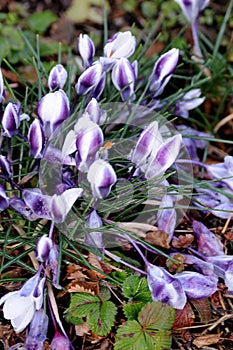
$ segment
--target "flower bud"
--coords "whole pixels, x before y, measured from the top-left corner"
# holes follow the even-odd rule
[[[113,37],[108,40],[104,47],[104,56],[109,58],[116,59],[124,57],[127,58],[131,56],[134,53],[136,45],[136,40],[135,38],[130,31],[125,31],[127,32],[120,32],[116,33]]]
[[[76,90],[78,95],[84,95],[91,91],[94,91],[98,86],[101,82],[104,75],[105,77],[101,63],[98,61],[89,67],[81,74],[75,87]]]
[[[8,180],[12,175],[11,166],[9,161],[6,156],[0,155],[0,166],[1,174],[3,174]]]
[[[86,34],[80,34],[78,40],[78,50],[81,57],[82,58],[83,66],[85,69],[92,65],[94,54],[95,56],[95,47],[93,42],[90,37]]]
[[[36,247],[36,257],[39,262],[44,262],[48,259],[49,253],[52,247],[53,243],[51,239],[45,234],[37,240]]]
[[[42,158],[45,144],[45,138],[43,129],[41,124],[39,120],[37,119],[35,119],[30,126],[28,133],[28,140],[30,147],[30,151],[33,157],[37,159],[40,158]]]
[[[67,72],[65,68],[60,64],[55,65],[50,72],[48,79],[48,84],[50,91],[56,89],[62,89],[64,86],[66,82],[67,78]]]
[[[117,179],[115,172],[112,166],[107,162],[101,159],[99,159],[94,162],[93,162],[88,171],[87,175],[87,179],[89,182],[91,186],[93,197],[96,199],[102,199],[106,197],[110,192],[112,187],[115,183]]]
[[[151,83],[149,89],[150,93],[151,91],[154,97],[161,95],[164,89],[171,77],[175,69],[178,62],[179,54],[179,50],[174,48],[170,50],[164,54],[159,58],[155,64],[151,75],[149,79],[150,79]]]
[[[121,57],[116,63],[113,68],[112,73],[112,79],[113,83],[117,90],[119,90],[121,94],[122,100],[125,101],[129,99],[133,100],[135,98],[134,94],[134,90],[136,78],[134,67],[132,65],[127,59],[128,58]]]
[[[107,115],[106,111],[101,109],[96,99],[94,98],[92,98],[90,102],[88,104],[85,110],[89,115],[90,119],[95,123],[99,125],[102,125],[105,121],[107,117]]]
[[[70,350],[70,342],[67,337],[63,336],[61,333],[57,332],[56,332],[54,337],[51,343],[50,349],[53,350]]]
[[[69,115],[69,101],[64,91],[61,89],[55,92],[51,92],[42,97],[38,104],[37,108],[37,112],[40,119],[42,123],[45,135],[45,137],[50,137],[54,131]]]
[[[13,103],[9,102],[6,107],[3,114],[2,120],[2,124],[4,135],[8,137],[11,137],[17,134],[20,123],[20,103],[14,102]]]

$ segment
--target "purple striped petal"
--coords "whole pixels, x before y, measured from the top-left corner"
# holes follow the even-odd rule
[[[42,128],[42,126],[39,120],[37,119],[35,119],[30,126],[28,134],[28,140],[30,147],[30,151],[33,157],[37,159],[40,158],[42,158],[45,144],[45,139],[44,132]]]
[[[66,82],[67,78],[67,72],[65,68],[60,64],[55,65],[50,72],[48,79],[48,85],[50,90],[58,89],[62,89],[64,86]]]
[[[135,98],[134,93],[135,82],[136,80],[135,71],[132,65],[126,58],[122,57],[122,58],[118,60],[116,64],[114,66],[112,72],[112,79],[113,83],[117,90],[119,90],[121,93],[122,100],[125,101],[131,98],[132,101]]]
[[[76,90],[78,95],[84,95],[91,91],[92,90],[94,91],[95,89],[101,81],[101,80],[103,76],[103,71],[101,63],[97,61],[91,66],[84,71],[79,78],[77,84],[76,83],[75,88]]]
[[[20,123],[20,103],[13,103],[9,102],[6,107],[3,114],[2,120],[2,124],[4,135],[8,137],[11,137],[17,134]]]
[[[11,165],[9,161],[6,156],[0,155],[0,166],[1,172],[6,178],[10,178],[12,176]]]
[[[92,65],[94,54],[95,56],[95,47],[93,42],[90,37],[86,34],[80,34],[78,40],[78,50],[80,55],[82,59],[83,65],[85,69]]]

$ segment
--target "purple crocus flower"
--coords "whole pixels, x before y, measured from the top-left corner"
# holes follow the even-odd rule
[[[104,47],[104,56],[108,58],[114,59],[118,59],[123,57],[127,58],[131,56],[134,53],[136,45],[136,40],[135,38],[130,31],[125,31],[127,32],[120,32],[116,33],[113,37],[108,40]]]
[[[113,168],[108,162],[101,159],[98,159],[92,163],[88,171],[87,175],[87,179],[89,182],[91,186],[92,192],[93,197],[96,199],[102,199],[106,197],[110,192],[112,187],[115,183],[117,179],[115,172]]]
[[[45,234],[44,235],[40,237],[37,241],[36,246],[36,257],[39,262],[45,262],[48,258],[49,254],[53,244],[52,239]]]
[[[85,236],[85,243],[88,244],[93,247],[96,248],[100,249],[103,253],[104,244],[103,240],[103,236],[102,232],[94,231],[90,231],[92,232],[88,232]],[[92,210],[87,220],[87,228],[95,229],[103,226],[102,220],[101,219],[96,211],[97,210]]]
[[[182,117],[187,119],[189,116],[189,110],[195,109],[196,108],[204,102],[205,98],[206,97],[200,97],[201,95],[201,90],[199,89],[192,89],[186,93],[177,96],[175,104],[175,110],[174,114]]]
[[[55,130],[69,115],[69,101],[67,96],[64,91],[61,89],[55,92],[51,92],[42,97],[39,102],[37,108],[37,112],[43,126],[45,137],[50,137]]]
[[[78,50],[81,57],[82,58],[83,66],[85,69],[92,65],[93,60],[95,53],[95,47],[93,42],[90,37],[86,34],[80,34],[78,40]]]
[[[28,140],[30,147],[30,151],[33,157],[34,158],[39,159],[37,158],[42,158],[44,150],[45,142],[45,138],[44,131],[40,122],[38,119],[34,119],[34,120],[30,126],[28,133]]]
[[[8,179],[12,176],[11,165],[9,161],[6,156],[0,155],[0,164],[1,174],[4,175],[5,178]]]
[[[223,163],[219,163],[205,166],[208,173],[211,177],[212,179],[216,179],[220,180],[225,184],[233,191],[233,157],[231,156],[226,156]]]
[[[20,103],[16,102],[9,102],[6,107],[3,114],[2,121],[3,132],[5,136],[10,137],[10,138],[18,133],[18,129],[20,125]]]
[[[164,54],[159,58],[155,64],[151,75],[149,79],[150,79],[151,83],[150,84],[149,90],[154,98],[162,94],[163,91],[168,82],[172,76],[173,73],[177,65],[179,56],[179,50],[174,48]]]
[[[0,103],[2,103],[5,97],[4,88],[4,84],[3,77],[1,69],[0,70]]]
[[[2,184],[0,184],[0,211],[2,211],[8,208],[9,204],[9,199],[6,194],[5,190]]]
[[[25,341],[26,349],[29,350],[43,350],[44,348],[44,341],[46,340],[47,336],[48,325],[49,319],[44,310],[42,308],[40,309],[35,311],[35,313],[30,324],[30,328],[28,333],[26,337],[26,343]]]
[[[171,195],[164,195],[162,199],[161,204],[160,204],[157,216],[157,226],[159,230],[162,230],[169,234],[170,240],[172,239],[176,225],[177,217],[176,211],[174,207],[173,198]]]
[[[67,79],[67,72],[65,68],[64,68],[62,64],[58,64],[52,68],[49,74],[48,80],[48,84],[50,91],[54,90],[55,89],[63,89]]]
[[[98,61],[96,61],[81,74],[75,87],[76,90],[78,95],[84,95],[90,92],[91,92],[93,96],[97,94],[98,96],[102,93],[103,89],[103,80],[105,83],[105,73],[103,70],[102,64]],[[98,93],[94,91],[98,89]]]
[[[127,58],[123,57],[118,60],[117,61],[114,66],[112,72],[112,79],[113,83],[116,88],[116,89],[120,91],[122,100],[125,101],[130,99],[132,101],[135,99],[134,92],[136,78],[134,66],[129,62]]]
[[[55,335],[51,343],[50,348],[52,350],[70,350],[70,342],[68,338],[57,331],[56,331]]]
[[[107,113],[105,110],[101,109],[96,99],[97,98],[92,98],[90,102],[88,104],[85,110],[85,112],[87,112],[88,113],[91,120],[92,121],[99,125],[101,125],[105,122],[107,117]]]
[[[16,333],[22,332],[32,320],[35,312],[41,308],[43,301],[43,292],[45,280],[45,277],[41,279],[40,276],[40,271],[39,269],[35,276],[31,277],[23,286],[19,291],[10,292],[2,297],[0,300],[0,306],[4,303],[3,310],[4,318],[10,320],[13,327]]]

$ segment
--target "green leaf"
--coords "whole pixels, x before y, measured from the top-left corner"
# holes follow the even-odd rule
[[[124,305],[123,309],[124,313],[128,320],[134,320],[138,318],[138,315],[144,305],[144,303],[142,302],[137,302],[133,303],[128,303]]]
[[[68,309],[68,314],[70,313],[75,317],[85,317],[91,312],[98,312],[99,305],[99,298],[89,293],[83,293],[79,292],[81,293],[73,293],[71,296],[71,301],[70,305]]]
[[[1,39],[2,41],[3,37],[2,39],[3,36],[6,40],[8,40],[10,47],[13,50],[18,50],[16,51],[23,50],[24,46],[24,42],[23,39],[16,28],[12,26],[5,26],[2,28]]]
[[[116,340],[114,348],[114,350],[146,350],[152,350],[153,348],[153,343],[149,345],[150,341],[144,337],[144,333],[141,326],[137,321],[133,320],[125,323],[118,328],[116,336]]]
[[[104,301],[103,303],[99,302],[99,308],[97,312],[91,312],[88,314],[87,321],[89,326],[94,333],[98,335],[103,336],[107,335],[110,331],[114,323],[117,309],[115,305],[110,301]]]
[[[47,10],[40,13],[38,12],[31,15],[28,19],[28,23],[31,30],[37,33],[42,34],[49,28],[51,24],[57,20],[57,16],[52,12],[49,10]]]
[[[10,53],[10,46],[9,42],[6,38],[2,37],[1,36],[0,45],[0,60],[2,61],[3,58],[7,57]]]
[[[144,328],[156,330],[167,330],[171,329],[175,319],[175,309],[174,309],[166,304],[164,304],[160,302],[154,302],[150,303],[147,303],[143,308],[139,314],[138,319],[140,323]]]
[[[134,275],[130,275],[130,276],[126,278],[123,284],[123,289],[122,287],[123,295],[127,298],[132,299],[135,301],[142,301],[144,304],[148,302],[152,301],[151,293],[149,289],[147,279],[145,278],[139,278],[138,276]]]

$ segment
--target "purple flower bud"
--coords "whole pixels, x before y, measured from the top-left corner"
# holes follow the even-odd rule
[[[213,294],[217,289],[217,280],[215,276],[213,276],[213,280],[210,276],[207,277],[199,273],[195,272],[188,271],[184,271],[184,272],[176,274],[175,277],[181,284],[188,298],[192,300],[196,300],[200,299],[207,298]]]
[[[177,101],[175,108],[175,112],[173,112],[177,115],[187,119],[189,116],[189,110],[195,109],[196,108],[204,102],[205,98],[206,97],[200,97],[201,93],[201,90],[199,89],[193,89],[188,92],[184,94],[179,95],[176,99]]]
[[[11,137],[17,134],[20,123],[20,103],[10,103],[12,102],[8,103],[4,111],[2,119],[2,124],[4,135],[8,137]]]
[[[113,37],[108,40],[104,47],[104,56],[110,58],[114,59],[118,59],[123,57],[127,58],[129,57],[134,53],[136,45],[136,40],[135,38],[130,31],[125,31],[127,32],[120,32],[116,33]]]
[[[222,243],[205,225],[198,221],[194,220],[192,224],[194,233],[197,238],[198,246],[198,251],[202,254],[206,256],[211,256],[220,255],[224,254],[224,247]]]
[[[220,163],[209,165],[207,167],[208,174],[214,179],[221,179],[221,181],[227,185],[232,191],[233,189],[233,157],[231,156],[226,156],[223,163]]]
[[[179,50],[174,48],[170,50],[164,54],[159,58],[155,64],[151,75],[149,79],[151,80],[151,85],[150,83],[149,91],[153,93],[153,97],[157,97],[157,96],[161,95],[164,89],[171,77],[175,69],[178,62],[179,54]]]
[[[2,174],[8,179],[12,176],[11,166],[9,161],[6,156],[0,155],[0,169]]]
[[[169,138],[164,142],[162,144],[158,150],[155,149],[150,158],[149,163],[145,172],[146,179],[150,179],[156,176],[161,176],[175,161],[179,153],[181,146],[182,142],[182,138],[181,134],[177,134]]]
[[[90,119],[95,123],[99,125],[102,125],[105,121],[107,117],[107,115],[106,111],[101,109],[96,99],[94,98],[92,98],[90,102],[88,104],[85,110],[89,115]]]
[[[147,276],[149,288],[152,294],[153,301],[158,301],[166,303],[173,307],[177,309],[183,309],[185,305],[187,300],[186,295],[182,286],[181,282],[173,276],[162,267],[158,267],[149,263],[147,265]]]
[[[42,123],[44,131],[46,137],[50,137],[54,131],[69,115],[69,101],[64,91],[60,89],[59,91],[49,93],[43,97],[41,99],[38,104],[37,108],[37,112],[40,119]]]
[[[54,337],[51,343],[50,349],[53,350],[70,350],[70,342],[67,338],[61,334],[62,333],[56,332]]]
[[[184,15],[190,23],[193,23],[198,17],[201,11],[209,4],[209,0],[175,0],[179,5],[181,8]]]
[[[102,79],[105,75],[101,64],[98,60],[97,62],[93,63],[93,65],[89,67],[81,74],[75,87],[76,90],[78,95],[84,95],[91,91],[94,91],[98,86],[100,82],[101,84]]]
[[[65,68],[64,68],[62,64],[56,64],[58,65],[54,66],[50,72],[48,79],[48,84],[50,91],[56,89],[62,89],[64,86],[66,82],[67,78],[67,72]]]
[[[48,259],[49,253],[52,247],[53,243],[51,239],[45,234],[37,240],[36,247],[36,257],[39,262],[44,262]]]
[[[95,47],[93,42],[90,37],[86,34],[80,34],[78,40],[78,50],[80,55],[82,59],[83,65],[85,69],[90,66],[92,65],[94,54],[95,56]]]
[[[1,69],[0,70],[0,103],[2,103],[5,97],[4,94],[5,96],[4,89],[4,84],[3,77]]]
[[[30,324],[30,329],[26,337],[26,343],[25,341],[26,349],[29,350],[43,350],[44,348],[43,344],[46,339],[47,332],[49,319],[48,318],[43,309],[40,309],[36,311]]]
[[[171,195],[165,195],[162,200],[160,205],[159,208],[157,216],[157,225],[159,230],[162,230],[169,234],[170,240],[171,240],[173,236],[177,218],[176,210],[174,208],[173,199]]]
[[[0,184],[0,211],[2,211],[8,208],[9,204],[9,199],[6,194],[5,190],[2,184]]]
[[[102,232],[94,231],[90,232],[88,232],[85,236],[85,243],[90,245],[91,246],[100,249],[102,252],[104,247],[103,236]],[[103,226],[102,220],[101,219],[97,213],[96,210],[93,210],[89,216],[87,220],[87,223],[89,228],[98,228]]]
[[[43,129],[41,124],[39,120],[38,119],[34,119],[34,120],[30,126],[28,133],[28,141],[30,146],[30,150],[33,157],[37,159],[40,158],[42,158],[45,144],[45,138]]]
[[[102,199],[106,197],[110,192],[112,187],[115,183],[117,179],[115,172],[112,166],[107,162],[101,159],[98,159],[92,163],[88,171],[87,175],[87,179],[89,182],[91,186],[92,192],[93,197],[96,199]]]
[[[123,57],[118,60],[117,61],[113,68],[112,73],[112,79],[113,83],[117,90],[119,90],[121,94],[122,100],[125,101],[131,99],[131,101],[134,100],[135,96],[134,97],[134,92],[136,77],[134,68],[127,58]]]

